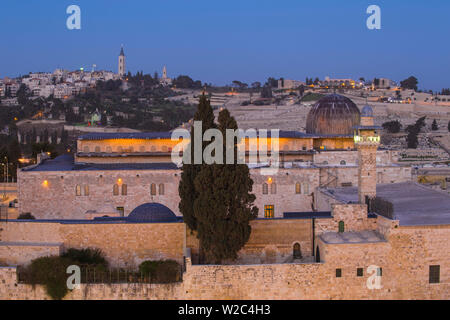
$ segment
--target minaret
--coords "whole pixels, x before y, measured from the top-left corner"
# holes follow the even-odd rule
[[[118,60],[118,73],[122,78],[125,74],[125,57],[123,49],[123,45],[122,45],[120,54]]]
[[[360,125],[353,128],[355,129],[354,140],[355,146],[358,151],[358,197],[359,203],[363,204],[367,203],[368,199],[376,197],[376,152],[380,142],[380,137],[377,133],[377,130],[381,127],[374,126],[373,111],[371,107],[367,105],[362,109],[360,121]]]

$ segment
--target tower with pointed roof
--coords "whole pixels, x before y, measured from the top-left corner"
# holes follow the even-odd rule
[[[123,48],[123,44],[121,47],[121,51],[118,58],[118,73],[122,78],[125,74],[125,56]]]

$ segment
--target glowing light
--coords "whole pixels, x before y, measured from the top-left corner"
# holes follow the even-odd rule
[[[270,176],[267,180],[267,181],[269,184],[272,183],[272,179]]]
[[[117,183],[120,184],[122,183],[122,179],[120,178],[118,178]]]
[[[44,187],[48,187],[48,183],[49,185],[48,180],[44,180],[42,184]]]

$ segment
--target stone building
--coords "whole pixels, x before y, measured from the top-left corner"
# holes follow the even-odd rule
[[[15,265],[27,264],[36,257],[60,254],[68,248],[94,247],[102,250],[111,265],[134,269],[145,259],[174,259],[185,265],[182,282],[169,285],[142,285],[131,293],[130,285],[118,284],[113,286],[87,285],[69,294],[68,299],[110,299],[131,298],[154,299],[450,299],[450,252],[447,247],[450,236],[450,198],[447,194],[420,186],[410,181],[410,169],[393,164],[394,155],[384,150],[378,150],[379,138],[373,123],[370,107],[365,107],[360,117],[360,123],[352,124],[354,145],[348,150],[323,150],[314,148],[314,141],[324,137],[315,133],[311,136],[296,132],[280,134],[280,145],[287,145],[279,152],[285,157],[280,168],[272,175],[263,175],[258,167],[251,170],[260,216],[251,222],[252,231],[249,242],[239,251],[237,261],[226,261],[221,265],[200,265],[201,250],[196,236],[184,224],[178,210],[178,182],[180,171],[176,165],[168,162],[170,144],[167,133],[135,133],[124,135],[86,135],[79,138],[76,157],[64,156],[20,170],[18,183],[20,211],[32,213],[38,219],[0,221],[0,263],[8,267],[0,268],[0,299],[46,299],[44,290],[17,282]],[[368,210],[367,199],[384,198],[392,204],[393,212]],[[306,154],[300,146],[309,141],[311,147]]]

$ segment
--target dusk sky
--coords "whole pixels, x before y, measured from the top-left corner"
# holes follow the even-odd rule
[[[365,78],[386,77],[398,81],[413,75],[419,79],[419,89],[441,90],[450,86],[450,0],[391,0],[387,1],[327,0],[316,1],[284,0],[232,0],[224,1],[208,0],[148,0],[144,1],[92,0],[73,1],[57,0],[23,0],[19,1],[2,1],[0,13],[0,27],[2,31],[0,54],[0,77],[21,75],[29,72],[52,71],[59,67],[71,70],[83,67],[90,70],[93,63],[100,69],[117,71],[117,57],[123,43],[127,61],[127,71],[161,72],[162,67],[166,64],[170,78],[184,73],[196,80],[221,85],[237,80],[247,82],[264,81],[269,77],[303,80],[307,77]],[[371,3],[381,7],[381,30],[368,30],[366,26],[366,9]],[[66,9],[71,3],[81,7],[81,30],[68,30]]]

